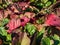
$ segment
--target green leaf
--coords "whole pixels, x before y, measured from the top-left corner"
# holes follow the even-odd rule
[[[47,29],[48,34],[52,33],[51,32],[51,28],[49,26]]]
[[[41,18],[37,20],[36,19],[36,23],[41,24],[45,21],[43,20],[45,19]]]
[[[37,37],[38,37],[44,33],[45,31],[45,27],[43,27],[39,33],[38,31]]]
[[[11,41],[11,34],[7,34],[7,40],[5,41]]]
[[[0,28],[2,25],[2,21],[0,21]]]
[[[41,0],[42,3],[45,3],[49,0]]]
[[[50,40],[50,45],[53,45],[54,43],[54,41],[52,40]]]
[[[0,27],[0,34],[3,36],[7,36],[7,33],[5,29],[3,28],[5,27]]]
[[[11,2],[6,2],[7,7],[10,3]]]
[[[30,2],[34,2],[36,0],[30,0]]]
[[[45,7],[47,7],[51,5],[52,3],[53,2],[49,1],[45,4]]]
[[[9,21],[10,20],[6,18],[1,21],[0,22],[0,26],[2,26],[6,25]]]
[[[0,4],[0,9],[2,9],[3,8]]]
[[[55,40],[59,40],[59,36],[55,34],[54,33],[53,39]]]
[[[42,45],[50,45],[50,38],[46,37],[45,36],[42,40]]]
[[[57,0],[51,0],[52,3],[56,3]]]
[[[5,4],[3,4],[3,7],[6,8],[8,6]]]
[[[12,0],[13,2],[17,2],[19,0]]]
[[[35,8],[34,7],[33,12],[37,14],[39,11],[39,9]]]
[[[1,36],[4,41],[4,45],[6,44],[7,45],[10,43],[11,39],[11,34],[8,34],[4,27],[0,27],[0,38]]]
[[[57,0],[53,0],[53,3],[57,2],[55,1]]]
[[[58,44],[59,45],[60,45],[60,43]]]
[[[38,9],[42,9],[44,5],[43,3],[37,3],[36,5]]]
[[[24,11],[29,12],[33,10],[30,8],[26,8],[26,10]]]
[[[37,22],[39,25],[40,21],[41,20],[36,20],[36,24]]]
[[[3,26],[9,22],[9,19],[6,18],[2,20],[2,26]]]
[[[36,29],[37,28],[33,25],[29,23],[25,26],[25,30],[31,35],[33,35],[35,33]]]
[[[27,31],[30,32],[31,31],[31,27],[30,29],[31,25],[29,22],[26,26]]]

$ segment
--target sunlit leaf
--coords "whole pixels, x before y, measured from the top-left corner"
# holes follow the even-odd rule
[[[7,41],[11,41],[11,34],[7,34]]]
[[[30,35],[33,35],[35,33],[36,29],[37,28],[33,25],[29,23],[25,26],[25,30],[27,30]]]
[[[6,29],[5,31],[4,27],[0,27],[0,33],[2,36],[6,36],[7,34]]]
[[[59,36],[55,34],[54,33],[53,39],[55,40],[59,40]]]
[[[41,0],[42,3],[45,3],[49,0]]]

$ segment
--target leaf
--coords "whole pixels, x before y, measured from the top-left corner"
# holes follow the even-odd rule
[[[25,32],[22,40],[21,45],[30,45],[30,39],[28,38],[26,33]]]
[[[21,26],[25,26],[30,20],[30,19],[24,16],[20,19],[21,21]]]
[[[3,24],[2,23],[3,26],[9,22],[9,19],[5,18],[5,20],[4,18],[2,22]]]
[[[20,23],[20,19],[15,20],[17,19],[14,19],[10,20],[10,21],[7,25],[7,27],[9,27],[8,31],[7,29],[8,33],[9,33],[13,31],[15,29],[20,26],[21,22]]]
[[[50,27],[46,30],[49,30],[47,31],[49,35],[52,31]]]
[[[0,27],[0,34],[3,36],[7,36],[7,33],[5,29],[3,28],[5,27]]]
[[[33,12],[37,14],[39,11],[39,9],[35,8],[33,8]]]
[[[30,2],[34,2],[36,0],[30,0]]]
[[[29,23],[25,26],[25,30],[31,35],[33,35],[35,33],[36,29],[37,28],[33,25]]]
[[[60,43],[58,44],[59,45],[60,45]]]
[[[3,18],[1,22],[0,20],[0,26],[2,26],[6,25],[9,21],[9,19],[5,18],[4,20]]]
[[[50,45],[50,39],[48,37],[44,37],[42,40],[42,45]]]
[[[41,0],[42,3],[45,3],[49,0]]]
[[[49,1],[44,5],[47,7],[51,5],[52,4],[51,1]]]
[[[0,37],[4,40],[4,44],[6,44],[6,45],[10,43],[11,39],[11,35],[7,33],[7,31],[3,28],[5,27],[0,27]]]
[[[11,34],[7,34],[7,38],[6,41],[11,41]]]
[[[0,4],[0,9],[4,9],[3,8]]]
[[[53,45],[54,43],[54,41],[52,40],[50,40],[50,45]]]
[[[41,30],[42,31],[38,32],[37,37],[38,37],[44,33],[45,31],[45,27],[41,28]]]
[[[46,19],[45,24],[47,24],[47,26],[55,26],[59,27],[60,25],[60,18],[54,14],[49,14],[47,17],[47,21]]]
[[[54,33],[53,39],[55,40],[59,40],[59,36],[55,34]]]
[[[32,31],[31,30],[30,26],[31,28],[31,24],[30,23],[26,25],[26,28],[28,32]],[[28,30],[29,30],[30,31],[28,31]]]
[[[38,9],[42,9],[44,5],[43,3],[37,3],[36,5]]]
[[[17,2],[19,0],[12,0],[13,2]]]
[[[52,3],[56,3],[57,0],[51,0]]]
[[[39,18],[41,19],[36,20],[36,23],[41,24],[44,22],[44,18]]]
[[[24,11],[29,12],[33,10],[30,8],[28,8]]]

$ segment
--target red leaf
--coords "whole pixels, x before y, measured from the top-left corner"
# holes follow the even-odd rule
[[[12,19],[17,19],[18,17],[19,16],[15,14],[11,14],[10,17]]]
[[[10,20],[10,21],[7,25],[7,27],[9,27],[8,31],[9,33],[13,31],[15,29],[21,25],[20,19],[15,20],[17,19],[14,19]]]
[[[18,3],[21,9],[24,10],[29,6],[30,2],[20,2]]]
[[[21,20],[21,26],[25,26],[26,23],[30,21],[30,19],[26,17],[22,17]]]
[[[18,27],[21,26],[25,26],[26,23],[29,22],[29,18],[25,17],[23,17],[20,19],[15,20],[17,19],[11,19],[9,23],[8,22],[7,27],[8,27],[10,28],[6,31],[9,33],[10,33]]]
[[[47,24],[49,26],[60,26],[60,19],[57,15],[53,14],[49,14],[46,21],[45,20],[45,24]]]

